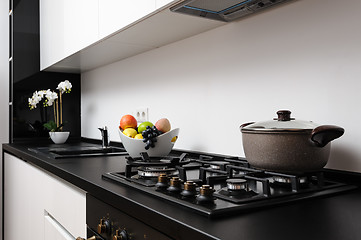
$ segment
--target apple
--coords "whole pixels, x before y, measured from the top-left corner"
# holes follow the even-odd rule
[[[142,123],[138,126],[138,132],[141,133],[145,130],[146,130],[147,125],[148,126],[152,127],[154,126],[153,123],[149,122],[150,121],[146,121]]]
[[[136,130],[133,128],[125,128],[127,129],[123,130],[123,134],[131,138],[133,138],[138,134]]]
[[[155,127],[160,131],[164,133],[165,133],[171,130],[171,125],[168,119],[166,118],[161,118],[163,119],[159,119],[155,124]]]
[[[120,126],[119,127],[124,130],[128,128],[136,128],[137,126],[137,120],[131,115],[125,115],[121,118],[120,122]]]

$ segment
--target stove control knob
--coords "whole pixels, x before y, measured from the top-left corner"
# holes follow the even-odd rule
[[[79,237],[75,239],[77,240],[95,240],[100,239],[95,236],[93,236],[87,239],[86,239]]]
[[[181,193],[182,196],[185,197],[192,197],[196,196],[197,192],[196,191],[196,186],[195,182],[191,181],[187,181],[184,185],[184,189]]]
[[[200,189],[200,193],[197,197],[196,199],[199,204],[205,204],[214,203],[214,199],[213,194],[214,190],[211,186],[207,185],[202,185],[202,187]]]
[[[114,237],[113,235],[113,240],[131,240],[131,238],[125,229],[121,230],[116,230]]]
[[[156,189],[166,189],[168,186],[168,176],[165,174],[160,174],[158,177],[158,181],[155,186],[158,188]]]
[[[170,181],[170,186],[166,189],[170,192],[176,193],[181,191],[182,190],[181,187],[181,180],[177,177],[173,177]]]
[[[97,231],[99,234],[106,233],[110,233],[110,222],[109,220],[101,219],[100,222],[97,227]]]

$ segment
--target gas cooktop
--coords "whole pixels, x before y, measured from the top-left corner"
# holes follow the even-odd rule
[[[329,180],[325,178],[323,171],[298,174],[289,174],[266,171],[252,168],[245,158],[229,156],[207,155],[182,152],[178,153],[172,152],[169,156],[159,159],[149,158],[145,152],[138,160],[127,157],[127,164],[124,172],[111,172],[103,174],[103,178],[138,190],[158,198],[166,200],[175,204],[209,217],[218,217],[224,215],[229,215],[261,208],[333,194],[357,188],[355,186]]]

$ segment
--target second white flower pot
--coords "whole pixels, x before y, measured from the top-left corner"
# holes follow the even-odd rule
[[[52,140],[55,144],[62,144],[66,142],[69,136],[70,132],[49,132],[49,135]]]

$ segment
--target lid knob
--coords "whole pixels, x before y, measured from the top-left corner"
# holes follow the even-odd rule
[[[277,112],[278,117],[277,120],[280,121],[290,121],[291,119],[291,111],[287,110],[280,110],[278,111]]]

